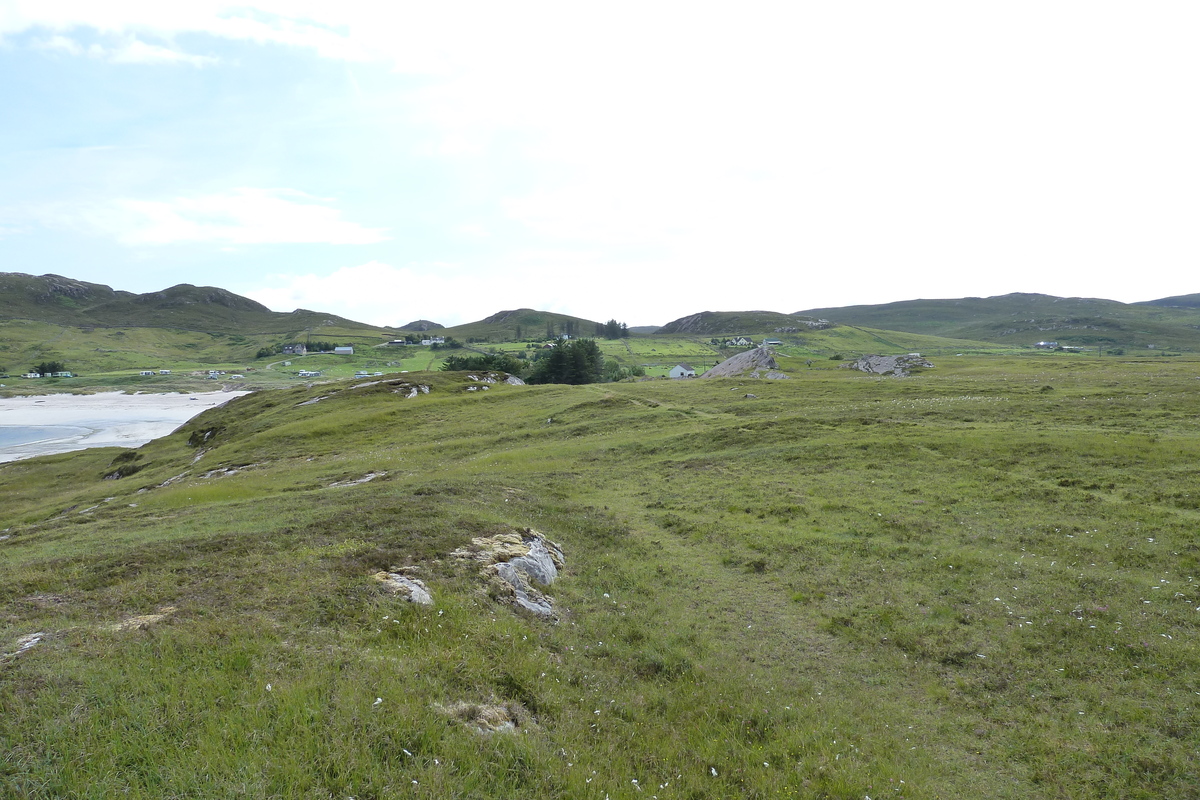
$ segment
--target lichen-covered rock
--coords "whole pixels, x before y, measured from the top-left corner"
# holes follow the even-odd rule
[[[480,564],[482,573],[489,583],[489,593],[496,599],[510,603],[543,618],[551,618],[554,613],[553,599],[540,590],[552,584],[565,564],[562,548],[531,528],[523,531],[499,534],[491,537],[475,537],[469,546],[452,552],[452,557],[471,560]]]
[[[372,576],[394,594],[411,602],[423,605],[433,605],[433,599],[427,587],[422,581],[392,572],[381,571]]]
[[[933,368],[933,364],[916,353],[892,356],[870,355],[864,356],[846,366],[850,368],[872,374],[907,377],[912,369]]]

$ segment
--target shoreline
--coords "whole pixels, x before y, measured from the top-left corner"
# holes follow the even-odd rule
[[[72,428],[79,432],[0,447],[0,463],[97,447],[116,447],[134,448],[171,433],[198,414],[249,393],[245,391],[217,391],[191,394],[171,393],[159,394],[110,392],[82,395],[68,394],[30,395],[0,399],[0,428]]]

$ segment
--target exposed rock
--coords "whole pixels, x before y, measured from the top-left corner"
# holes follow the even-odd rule
[[[766,347],[759,347],[738,354],[718,364],[701,375],[700,378],[740,377],[778,379],[788,379],[788,375],[778,371],[778,365],[773,357],[773,351]]]
[[[16,651],[0,654],[0,660],[7,660],[21,655],[40,643],[49,635],[44,632],[38,632],[18,638],[15,642]]]
[[[528,727],[532,722],[532,717],[522,705],[514,702],[502,703],[469,703],[460,701],[447,706],[435,704],[431,708],[453,721],[465,725],[481,735],[489,735],[495,733],[515,733],[520,727]]]
[[[374,480],[381,477],[385,477],[388,473],[386,471],[370,472],[359,478],[336,482],[329,484],[327,488],[337,488],[358,485]]]
[[[177,608],[173,606],[166,606],[159,609],[157,613],[136,616],[132,616],[110,626],[110,629],[114,631],[123,631],[148,628],[152,624],[157,623],[176,612]]]
[[[422,581],[393,572],[386,572],[382,571],[373,575],[374,579],[380,582],[383,586],[394,594],[414,603],[425,605],[433,605],[432,596],[427,587]]]
[[[551,618],[554,612],[553,599],[538,589],[552,584],[565,564],[562,548],[531,528],[523,531],[474,538],[469,546],[452,552],[451,557],[473,560],[481,565],[481,572],[489,581],[490,593],[497,599],[508,602],[543,618]]]
[[[872,374],[907,377],[912,369],[933,368],[933,364],[916,353],[892,356],[867,355],[846,366],[860,371]]]

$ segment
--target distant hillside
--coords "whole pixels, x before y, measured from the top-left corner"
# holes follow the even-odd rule
[[[461,340],[471,339],[496,342],[557,336],[568,333],[574,336],[592,337],[597,335],[598,322],[577,317],[526,308],[499,312],[479,321],[444,329],[446,334]]]
[[[427,320],[417,320],[400,327],[398,330],[409,332],[423,332],[441,329],[445,327],[441,324]]]
[[[832,327],[816,317],[797,314],[791,315],[768,311],[720,312],[705,311],[675,320],[656,330],[657,334],[688,334],[708,336],[746,334],[744,335],[787,333]]]
[[[1028,346],[1045,341],[1055,341],[1064,346],[1200,350],[1200,309],[1181,304],[1200,295],[1134,304],[1091,298],[1062,298],[1039,294],[1016,293],[988,298],[923,299],[884,304],[806,310],[798,313],[826,318],[841,324],[1022,346]],[[1169,301],[1181,301],[1179,308]]]
[[[242,334],[290,334],[320,327],[384,330],[333,315],[301,309],[288,313],[274,312],[261,304],[223,289],[182,284],[157,292],[138,294],[51,274],[36,276],[19,273],[0,273],[0,319],[22,319],[61,325],[116,327],[148,327]]]
[[[1146,305],[1176,308],[1200,309],[1200,294],[1189,294],[1142,302],[1134,305]]]

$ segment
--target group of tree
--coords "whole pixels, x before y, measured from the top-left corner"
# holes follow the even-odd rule
[[[615,319],[611,319],[605,323],[596,322],[596,337],[613,340],[623,338],[628,338],[630,334],[627,326],[625,322],[618,323]]]
[[[593,339],[575,339],[563,343],[546,352],[535,364],[526,381],[533,384],[558,383],[577,385],[603,381],[604,365],[603,353]]]
[[[521,361],[507,353],[490,353],[470,356],[450,355],[444,361],[441,367],[442,371],[498,371],[519,374],[523,368]]]
[[[32,368],[30,372],[45,376],[60,372],[66,372],[67,368],[62,362],[54,361],[40,362]]]

